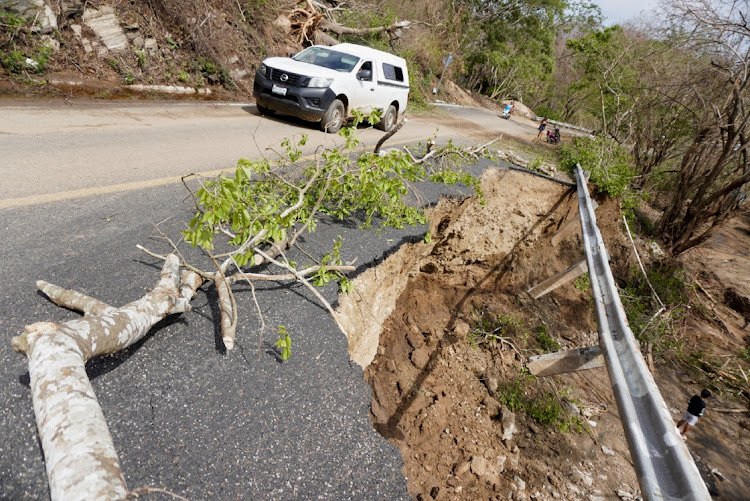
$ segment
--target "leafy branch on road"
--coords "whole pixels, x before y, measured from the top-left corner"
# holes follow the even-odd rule
[[[195,204],[195,213],[182,234],[183,241],[202,250],[212,261],[214,270],[202,270],[188,263],[178,249],[180,243],[169,240],[174,252],[181,256],[183,265],[215,284],[220,304],[222,340],[227,351],[234,347],[237,327],[237,306],[232,286],[238,282],[251,283],[258,280],[302,283],[325,306],[342,332],[346,333],[332,307],[315,288],[337,281],[341,292],[350,292],[353,286],[345,273],[354,270],[353,262],[345,263],[342,258],[342,239],[338,236],[327,253],[314,257],[299,247],[300,236],[315,231],[324,216],[336,220],[357,219],[361,229],[405,228],[427,222],[423,208],[426,204],[415,184],[427,180],[451,185],[461,183],[474,189],[481,196],[478,180],[460,167],[466,162],[489,156],[488,143],[479,147],[461,148],[451,143],[436,150],[430,142],[425,153],[420,159],[408,150],[390,149],[374,152],[365,151],[356,133],[357,126],[365,121],[376,124],[380,113],[376,111],[369,115],[356,113],[354,120],[339,132],[344,144],[334,148],[318,148],[312,158],[303,156],[302,148],[309,140],[307,135],[283,141],[274,161],[264,158],[256,160],[240,159],[233,175],[223,175],[211,180],[199,180],[201,186],[195,190],[188,188]],[[287,251],[295,246],[311,261],[303,264],[289,260]],[[138,246],[154,257],[164,257]],[[261,339],[265,324],[261,317]]]

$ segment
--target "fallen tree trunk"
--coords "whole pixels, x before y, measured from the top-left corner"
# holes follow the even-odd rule
[[[321,4],[310,0],[302,0],[297,4],[305,4],[292,9],[286,13],[286,21],[277,21],[278,25],[298,43],[302,44],[311,42],[324,45],[336,45],[340,41],[329,34],[340,36],[349,35],[365,36],[370,34],[386,32],[398,34],[400,30],[418,22],[416,21],[404,20],[398,21],[390,25],[365,28],[353,28],[339,24],[333,20],[330,14],[332,10]],[[324,10],[332,19],[328,19],[318,9]],[[420,23],[430,26],[426,23]]]
[[[362,36],[375,33],[390,32],[394,32],[407,27],[414,23],[412,21],[406,20],[397,22],[391,25],[367,28],[352,28],[329,21],[325,19],[321,19],[317,24],[318,28],[335,34],[340,36],[348,34]]]
[[[185,272],[179,277],[179,259],[171,254],[162,267],[160,279],[155,288],[143,297],[120,308],[116,308],[76,291],[63,289],[40,280],[37,285],[55,304],[85,313],[83,318],[62,323],[38,322],[26,327],[24,333],[10,340],[14,349],[28,358],[31,391],[38,430],[42,445],[52,500],[112,500],[124,498],[128,492],[109,430],[85,370],[85,361],[96,356],[112,354],[129,346],[143,338],[152,326],[168,315],[188,311],[190,302],[203,278],[192,272]]]

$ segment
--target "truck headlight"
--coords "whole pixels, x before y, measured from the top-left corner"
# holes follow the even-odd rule
[[[317,88],[328,88],[333,81],[333,78],[314,77],[309,80],[306,87]]]
[[[267,76],[267,67],[265,64],[261,63],[260,68],[259,66],[258,71],[261,75],[266,76]]]

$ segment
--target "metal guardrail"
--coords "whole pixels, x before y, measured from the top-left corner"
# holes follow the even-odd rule
[[[590,133],[593,131],[582,127],[553,120],[548,119],[548,123],[551,124],[574,130],[578,130],[586,133]],[[540,122],[544,118],[537,116],[534,121]]]
[[[582,168],[577,164],[576,174],[582,233],[595,306],[600,346],[604,355],[623,427],[644,498],[650,500],[710,500],[710,495],[690,454],[679,433],[655,382],[645,363],[635,338],[629,326],[609,264],[609,258],[597,224]]]

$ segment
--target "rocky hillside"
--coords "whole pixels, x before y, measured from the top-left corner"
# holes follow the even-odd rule
[[[45,89],[57,88],[67,92],[81,93],[95,96],[130,92],[159,91],[193,94],[249,93],[253,68],[263,56],[296,50],[300,47],[287,42],[284,31],[272,22],[283,10],[271,0],[249,0],[233,2],[226,0],[209,0],[205,2],[150,0],[126,2],[115,0],[61,0],[1,0],[0,5],[0,72],[3,82],[1,90],[26,92],[42,83]]]

